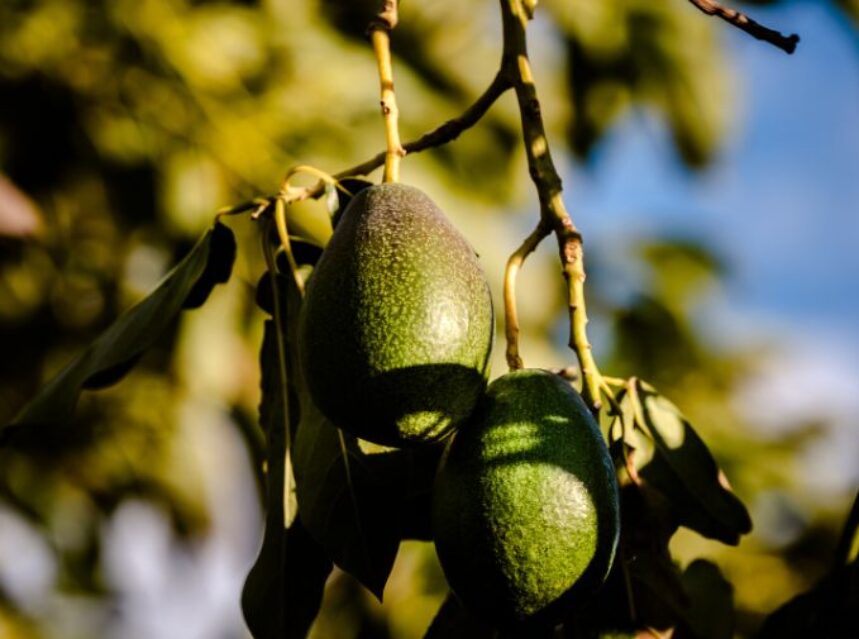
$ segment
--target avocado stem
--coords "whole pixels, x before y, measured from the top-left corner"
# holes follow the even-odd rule
[[[383,0],[381,11],[368,28],[377,63],[380,85],[380,104],[385,126],[386,144],[384,182],[398,182],[400,161],[406,153],[401,143],[398,128],[398,118],[399,114],[395,93],[390,48],[390,32],[397,24],[397,0]]]
[[[501,66],[516,94],[526,155],[530,174],[535,185],[540,203],[540,224],[552,229],[556,235],[564,277],[567,283],[570,324],[569,345],[576,355],[582,372],[582,395],[592,412],[597,416],[602,406],[603,379],[593,356],[586,329],[588,319],[585,305],[584,288],[585,277],[582,238],[566,209],[562,196],[562,182],[553,162],[541,112],[541,108],[528,56],[526,27],[533,14],[533,4],[522,0],[500,0],[503,30],[503,53]]]
[[[551,233],[551,228],[541,219],[536,228],[523,242],[507,261],[504,278],[503,293],[505,316],[506,355],[507,364],[511,371],[523,368],[524,364],[519,352],[519,326],[515,290],[518,273],[527,256],[535,250],[542,240]]]

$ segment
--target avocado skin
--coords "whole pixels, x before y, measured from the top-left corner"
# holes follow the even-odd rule
[[[613,465],[598,426],[578,393],[560,377],[543,370],[520,370],[493,381],[470,421],[457,431],[443,457],[435,483],[432,508],[432,526],[438,557],[452,590],[473,613],[500,626],[544,626],[554,624],[603,583],[611,567],[619,536],[619,495]]]
[[[320,411],[336,425],[361,438],[387,446],[408,446],[441,439],[470,415],[487,384],[488,364],[494,333],[494,317],[488,284],[473,249],[432,201],[419,189],[401,184],[386,183],[361,190],[348,205],[310,279],[299,320],[299,348],[301,363],[310,394]]]

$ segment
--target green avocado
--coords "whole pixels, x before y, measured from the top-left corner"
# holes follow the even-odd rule
[[[489,357],[494,336],[494,318],[489,288],[474,251],[435,204],[419,189],[402,184],[386,183],[365,188],[349,203],[310,279],[299,319],[299,350],[301,365],[310,394],[321,412],[336,425],[361,438],[386,446],[405,446],[442,439],[470,415],[486,387]]]
[[[550,625],[557,622],[603,582],[611,567],[619,536],[619,495],[613,465],[598,426],[579,394],[563,378],[543,370],[520,370],[493,381],[471,419],[456,432],[440,464],[433,495],[432,524],[437,554],[452,590],[472,612],[498,625]]]

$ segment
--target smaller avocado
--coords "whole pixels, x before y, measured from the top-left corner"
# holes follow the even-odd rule
[[[437,554],[451,589],[473,613],[497,625],[547,626],[556,623],[604,581],[611,567],[619,537],[619,497],[614,468],[600,430],[580,395],[561,377],[543,370],[521,370],[503,376],[491,384],[472,417],[456,432],[440,464],[434,488],[432,508],[432,525]]]
[[[308,283],[299,319],[299,354],[308,389],[319,410],[336,425],[358,437],[382,445],[399,447],[423,444],[443,438],[469,417],[486,387],[490,352],[494,336],[494,318],[489,286],[472,247],[426,194],[412,186],[387,182],[360,190],[347,206]]]

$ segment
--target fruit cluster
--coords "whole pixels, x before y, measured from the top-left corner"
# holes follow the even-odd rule
[[[489,361],[494,334],[494,317],[488,284],[473,249],[423,191],[402,184],[386,183],[363,189],[348,205],[310,280],[299,323],[300,360],[310,394],[322,413],[337,426],[365,440],[388,446],[412,447],[450,437],[436,477],[432,508],[433,536],[440,562],[453,591],[470,611],[496,624],[552,624],[604,580],[612,564],[619,533],[619,498],[613,465],[598,426],[579,394],[563,378],[539,369],[512,371],[487,386]]]

